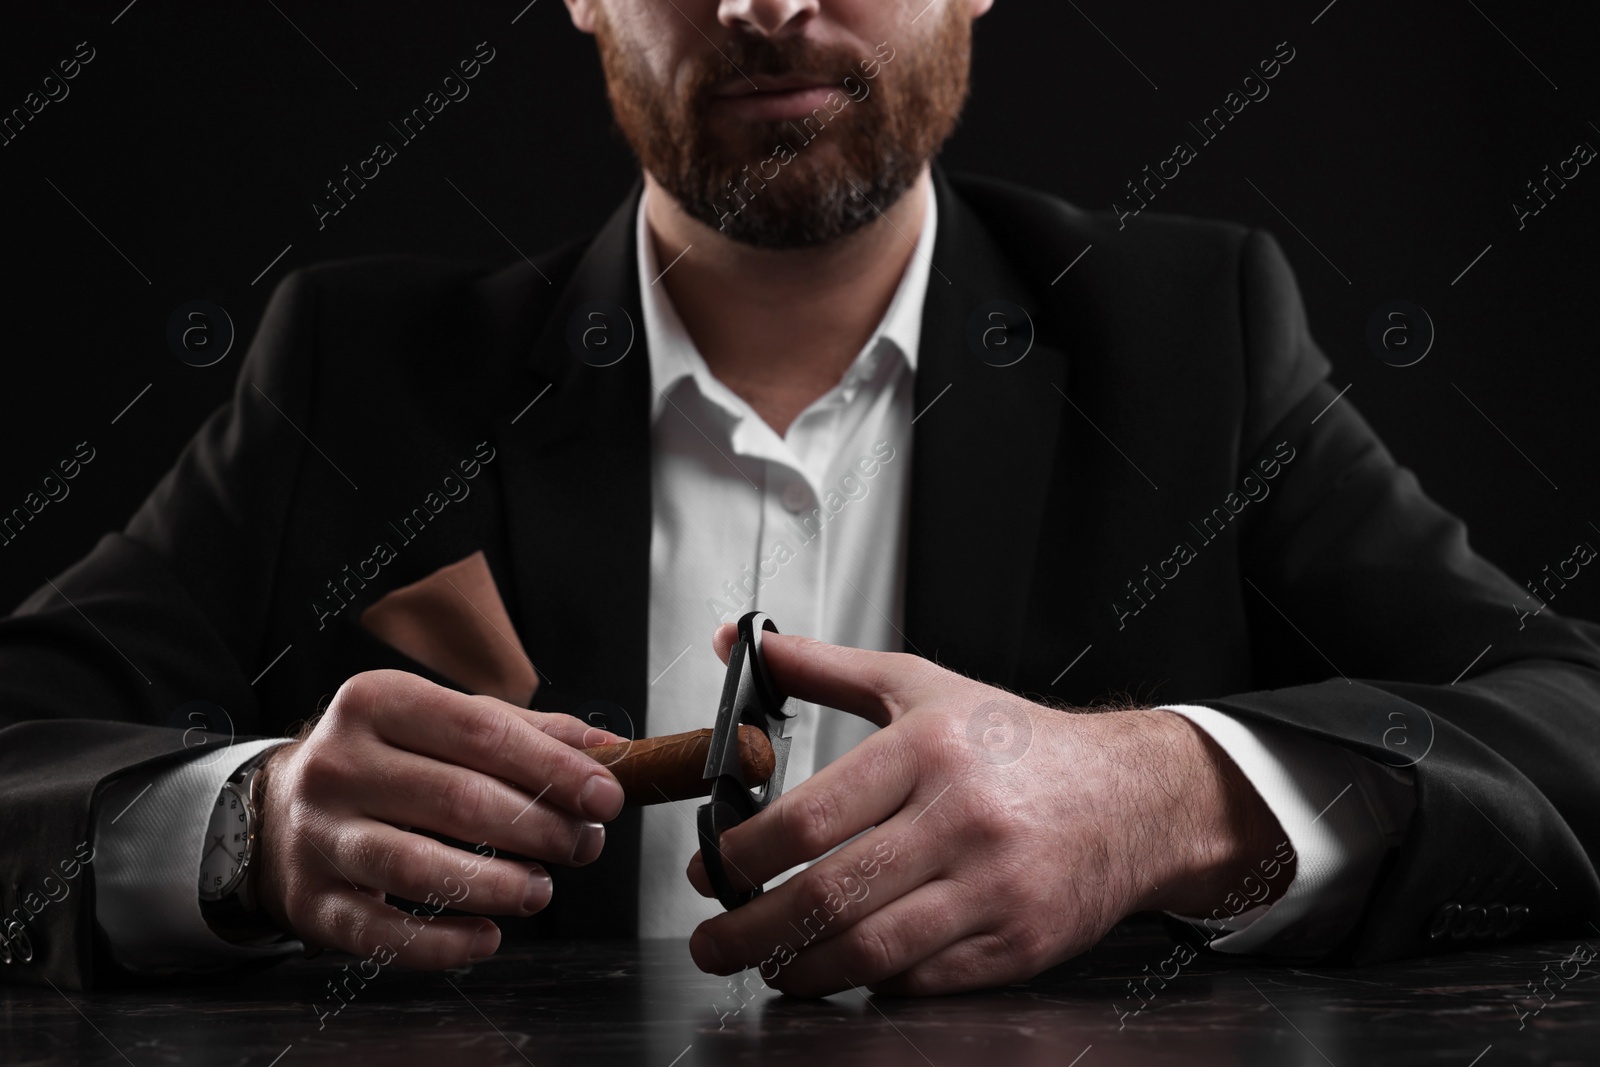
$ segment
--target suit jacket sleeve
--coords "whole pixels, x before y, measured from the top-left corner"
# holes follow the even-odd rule
[[[279,543],[307,446],[300,432],[313,402],[312,297],[304,275],[292,275],[277,288],[239,374],[233,398],[210,417],[122,532],[107,534],[87,556],[41,587],[0,624],[0,811],[0,897],[8,935],[0,956],[0,980],[82,989],[118,973],[94,924],[94,868],[78,851],[91,848],[98,789],[135,767],[153,773],[201,742],[219,745],[259,730],[260,710],[250,683],[278,650],[260,647]],[[233,737],[192,733],[179,709],[198,699],[227,709]]]
[[[1399,466],[1352,404],[1324,381],[1329,366],[1311,338],[1289,267],[1273,239],[1258,232],[1246,239],[1241,260],[1241,310],[1250,394],[1239,449],[1244,464],[1282,463],[1268,497],[1247,511],[1240,544],[1241,587],[1261,691],[1199,702],[1244,720],[1287,725],[1413,773],[1416,805],[1401,842],[1376,878],[1365,908],[1338,933],[1339,954],[1366,962],[1516,934],[1546,936],[1591,932],[1587,922],[1600,914],[1600,886],[1594,866],[1600,847],[1600,626],[1559,616],[1469,548],[1465,525],[1426,496],[1412,473]],[[1306,928],[1313,941],[1330,933]]]

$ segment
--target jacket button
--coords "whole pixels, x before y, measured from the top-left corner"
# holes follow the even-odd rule
[[[1439,939],[1444,937],[1449,931],[1457,914],[1461,911],[1460,905],[1452,902],[1441,906],[1436,912],[1426,935],[1431,939]]]

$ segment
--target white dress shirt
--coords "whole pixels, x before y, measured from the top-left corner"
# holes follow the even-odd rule
[[[931,195],[914,255],[879,326],[839,383],[805,409],[782,438],[708,370],[664,290],[641,198],[636,223],[638,273],[652,385],[652,511],[648,715],[652,736],[710,726],[720,694],[723,669],[709,646],[714,626],[751,610],[766,611],[782,629],[853,647],[901,652],[911,446],[912,390],[938,212]],[[1282,728],[1248,725],[1204,706],[1174,706],[1233,758],[1282,824],[1298,859],[1286,894],[1270,906],[1249,908],[1210,925],[1214,947],[1223,951],[1312,953],[1334,940],[1362,904],[1384,853],[1402,831],[1413,802],[1408,776],[1337,747]],[[258,955],[299,951],[298,941],[263,948],[231,945],[210,931],[197,910],[197,880],[205,827],[222,781],[265,741],[236,746],[228,759],[207,755],[157,775],[129,775],[112,787],[122,799],[154,783],[129,816],[112,822],[121,805],[105,799],[95,828],[97,917],[120,964],[139,971],[212,969]],[[638,930],[643,937],[684,937],[721,906],[696,894],[683,873],[697,842],[692,802],[645,807]],[[837,711],[795,701],[785,789],[792,789],[872,732],[870,723]]]
[[[658,271],[642,198],[636,228],[643,312],[655,396],[652,414],[652,513],[648,715],[651,734],[668,734],[711,726],[722,689],[723,671],[710,646],[712,630],[752,609],[766,612],[780,628],[844,646],[899,652],[911,448],[912,390],[938,208],[931,194],[922,235],[883,319],[842,379],[801,413],[782,437],[710,372],[656,278]],[[640,935],[678,938],[721,910],[719,902],[699,896],[683,874],[698,844],[692,803],[675,803],[644,808]],[[789,704],[791,746],[784,787],[790,790],[876,729],[856,716],[798,701]]]

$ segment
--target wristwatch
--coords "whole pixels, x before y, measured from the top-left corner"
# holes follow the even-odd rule
[[[259,867],[262,799],[258,786],[265,763],[273,749],[268,749],[247,760],[222,786],[209,819],[199,873],[200,910],[209,927],[229,941],[241,942],[283,933],[259,907],[254,888]]]

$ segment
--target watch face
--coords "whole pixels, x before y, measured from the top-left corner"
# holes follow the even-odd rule
[[[247,804],[239,791],[230,783],[223,787],[210,816],[202,853],[199,878],[199,893],[202,899],[217,900],[233,892],[243,877],[250,836],[253,829]]]

